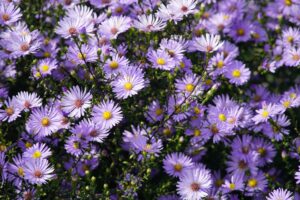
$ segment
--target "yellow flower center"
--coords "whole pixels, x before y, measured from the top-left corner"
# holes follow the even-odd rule
[[[41,122],[42,126],[46,127],[50,125],[50,121],[49,118],[45,117],[43,118],[42,118]]]
[[[200,114],[201,112],[201,111],[198,107],[194,107],[194,113],[196,114]]]
[[[132,83],[128,82],[127,82],[124,84],[124,88],[127,90],[132,90],[133,87]]]
[[[289,97],[290,95],[290,98],[294,99],[298,96],[297,95],[296,93],[290,93]]]
[[[167,136],[171,135],[171,130],[169,128],[165,128],[163,131],[163,133],[166,137]]]
[[[188,85],[187,83],[185,87],[186,91],[191,92],[194,90],[194,85],[189,83]]]
[[[180,163],[176,163],[174,166],[174,170],[178,172],[180,172],[181,171],[183,167]]]
[[[32,147],[32,143],[28,142],[26,142],[25,145],[26,148],[28,148]]]
[[[291,43],[295,40],[294,39],[292,36],[288,36],[287,39],[288,42]]]
[[[213,83],[211,79],[206,79],[205,82],[205,84],[209,86],[209,85],[213,85],[211,84]]]
[[[291,102],[287,100],[288,101],[284,101],[283,104],[284,107],[287,108],[290,106]]]
[[[245,30],[241,28],[237,30],[237,35],[240,36],[244,36],[245,32]]]
[[[36,71],[35,76],[39,78],[40,76],[41,78],[41,73],[39,72],[37,72]]]
[[[293,2],[291,1],[293,0],[285,0],[285,5],[287,6],[291,6]]]
[[[107,120],[111,119],[112,115],[110,111],[107,111],[103,112],[103,117],[106,121]]]
[[[49,66],[45,64],[44,66],[43,64],[40,68],[42,72],[47,72],[49,70]]]
[[[257,180],[253,178],[252,178],[248,180],[248,186],[253,188],[257,186]]]
[[[229,190],[234,190],[235,188],[235,184],[234,183],[230,183],[229,188],[231,189]]]
[[[75,141],[73,144],[73,146],[75,149],[79,149],[80,145],[79,142]]]
[[[109,66],[110,66],[110,68],[114,69],[118,68],[119,65],[118,62],[114,61],[112,61]]]
[[[85,53],[81,54],[83,53],[78,53],[77,55],[78,59],[82,60],[85,59],[86,59],[86,54]]]
[[[196,137],[201,135],[201,131],[199,129],[195,129],[194,132],[194,136],[196,136]]]
[[[263,110],[261,114],[262,117],[267,118],[269,116],[269,112],[267,110]]]
[[[44,52],[44,57],[49,58],[51,55],[49,52]]]
[[[238,78],[242,75],[241,74],[240,70],[236,69],[232,71],[232,76],[236,78]]]
[[[163,58],[158,58],[156,61],[158,65],[165,65],[166,62],[165,61]]]
[[[217,62],[217,68],[222,68],[224,66],[224,62],[220,60],[220,61]]]
[[[227,119],[225,115],[221,113],[221,115],[220,113],[218,117],[219,119],[219,120],[224,122],[225,120],[226,122],[226,118]]]
[[[145,151],[147,151],[151,150],[152,146],[151,144],[146,144],[144,148]]]
[[[33,158],[36,159],[41,157],[42,155],[42,153],[40,151],[36,150],[32,155]]]
[[[14,114],[14,109],[10,107],[6,108],[5,110],[8,116],[10,116]]]
[[[182,68],[182,70],[185,66],[184,62],[180,62],[180,68]]]
[[[215,184],[217,187],[221,187],[224,182],[223,179],[217,179],[215,183]]]
[[[18,175],[22,177],[24,176],[24,171],[22,167],[19,167],[18,170]]]
[[[258,150],[257,150],[260,155],[263,156],[267,153],[266,152],[265,148],[261,147],[262,148],[258,148]]]
[[[160,108],[159,108],[157,109],[156,109],[155,113],[158,117],[159,116],[163,113],[163,110]]]

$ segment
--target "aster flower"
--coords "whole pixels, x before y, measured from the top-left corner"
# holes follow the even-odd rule
[[[296,183],[299,184],[300,184],[300,166],[298,166],[298,170],[295,174]]]
[[[196,0],[171,0],[168,5],[170,9],[173,13],[177,13],[183,16],[188,16],[186,15],[192,14],[196,12],[196,6],[198,1]]]
[[[29,181],[30,183],[40,185],[44,184],[48,181],[52,179],[54,176],[53,171],[54,173],[54,168],[50,166],[49,162],[45,159],[37,159],[33,160],[29,160],[29,161],[25,163],[24,171],[25,175],[25,179]]]
[[[97,123],[103,126],[104,128],[109,129],[118,124],[123,118],[122,112],[120,107],[111,100],[106,100],[108,101],[103,101],[98,105],[93,107],[93,113],[92,111],[93,120]]]
[[[123,56],[118,56],[120,55],[116,54],[110,59],[107,59],[107,60],[104,66],[104,71],[106,75],[107,76],[111,75],[115,75],[121,71],[129,65],[129,62],[127,58]]]
[[[270,192],[266,198],[268,200],[292,200],[294,199],[293,196],[292,192],[289,191],[285,189],[279,188],[277,189],[276,189],[271,192]]]
[[[153,122],[162,120],[164,112],[164,110],[160,105],[158,101],[156,100],[157,101],[153,101],[149,106],[148,111],[145,115],[148,121]]]
[[[10,165],[8,167],[10,173],[8,177],[9,180],[13,181],[14,185],[18,187],[21,185],[24,177],[24,168],[25,162],[22,157],[21,155],[16,155],[18,156],[13,157],[13,162],[8,164]]]
[[[123,141],[125,145],[126,146],[122,146],[127,150],[135,150],[135,146],[137,143],[137,141],[143,140],[147,141],[147,137],[146,137],[148,130],[148,128],[144,127],[136,126],[138,127],[131,126],[132,131],[131,132],[126,130],[123,133]]]
[[[250,192],[260,191],[264,191],[266,188],[268,183],[266,178],[263,172],[259,171],[255,174],[257,175],[252,175],[248,178],[247,183],[247,185],[246,190]]]
[[[225,75],[229,80],[230,83],[233,83],[237,85],[242,85],[246,83],[250,78],[250,75],[251,73],[249,69],[244,66],[246,65],[239,61],[233,61],[229,66]]]
[[[232,16],[228,14],[224,13],[218,13],[210,17],[209,20],[209,24],[207,25],[210,33],[217,34],[221,31],[221,32],[227,29],[231,24],[232,20]]]
[[[86,110],[87,109],[91,107],[91,102],[92,96],[90,92],[85,89],[83,90],[81,90],[79,86],[73,86],[71,89],[66,92],[61,101],[61,109],[68,114],[69,117],[73,117],[78,118],[84,115]]]
[[[191,170],[189,170],[181,176],[179,181],[177,184],[177,190],[180,195],[182,199],[201,199],[207,196],[208,196],[209,189],[211,188],[212,182],[210,173],[207,170],[203,169],[195,168]]]
[[[72,62],[72,64],[81,65],[85,64],[86,62],[90,63],[88,62],[92,63],[96,61],[98,57],[97,54],[97,50],[95,46],[92,46],[84,44],[80,46],[80,50],[75,44],[73,44],[68,48],[68,52],[67,54],[68,60]]]
[[[179,177],[183,174],[188,170],[192,169],[193,165],[192,159],[185,155],[181,153],[171,153],[173,154],[169,154],[164,158],[163,163],[164,170],[170,175],[172,176]]]
[[[119,36],[118,35],[128,30],[131,26],[131,20],[129,17],[123,16],[113,16],[108,19],[104,20],[101,24],[100,23],[99,30],[101,34],[106,36],[111,39],[115,39]]]
[[[276,151],[272,143],[268,142],[269,141],[262,139],[264,138],[255,138],[252,143],[252,147],[258,154],[258,166],[264,166],[265,164],[273,162],[273,158],[275,157],[276,153]]]
[[[13,3],[4,4],[6,3],[0,3],[0,24],[3,25],[9,25],[9,26],[16,22],[20,19],[22,15],[20,11],[20,8],[16,7]]]
[[[244,188],[244,182],[243,178],[245,178],[241,175],[232,175],[230,178],[230,180],[227,179],[225,180],[223,185],[222,186],[222,190],[226,193],[234,191],[242,191]]]
[[[145,83],[144,74],[142,70],[136,67],[129,67],[125,69],[121,71],[121,73],[111,84],[113,88],[113,91],[118,99],[125,99],[132,96],[137,94],[139,91],[145,87]]]
[[[181,93],[183,93],[185,96],[198,95],[202,92],[201,84],[202,83],[198,81],[201,79],[194,74],[187,74],[180,80],[176,80],[175,84],[176,90],[176,92]]]
[[[87,135],[86,138],[88,140],[97,142],[102,143],[104,140],[109,134],[109,130],[91,120],[82,120],[79,124],[79,125],[81,128],[81,129],[85,130],[86,134],[84,135]]]
[[[147,56],[148,60],[152,63],[152,67],[157,69],[168,70],[168,71],[171,70],[175,68],[175,64],[174,59],[171,58],[169,54],[165,51],[160,50],[156,51],[154,50],[152,50],[148,52]]]
[[[245,20],[241,21],[238,21],[234,23],[230,30],[229,35],[237,42],[245,42],[251,39],[251,30],[250,28],[252,27],[249,21]]]
[[[51,75],[52,71],[57,68],[57,61],[53,59],[45,58],[47,59],[43,59],[39,61],[37,65],[36,70],[33,70],[34,74],[33,75],[38,78],[48,76],[46,75]]]
[[[195,49],[195,50],[208,53],[211,53],[218,50],[223,44],[224,43],[219,40],[221,39],[219,35],[206,34],[204,37],[204,35],[199,38],[195,38],[192,45]]]
[[[16,98],[11,98],[13,99],[9,99],[4,102],[5,108],[6,109],[0,109],[0,120],[2,121],[6,121],[11,122],[18,118],[20,115],[21,109],[18,105]]]
[[[8,173],[8,164],[5,159],[6,159],[6,156],[4,152],[0,152],[0,171],[1,181],[3,182],[7,179]]]
[[[140,15],[142,16],[138,16],[137,20],[134,21],[134,26],[138,29],[145,32],[154,32],[162,30],[166,25],[166,23],[161,20],[162,19],[156,17],[153,15]]]
[[[282,113],[282,109],[279,105],[271,104],[273,103],[266,104],[264,101],[262,104],[262,108],[256,111],[257,114],[253,117],[253,122],[254,120],[255,124],[258,124],[262,122],[266,122],[268,119],[272,118],[276,115]]]
[[[31,147],[27,149],[26,150],[23,154],[23,158],[27,160],[30,159],[44,159],[48,157],[52,154],[49,147],[45,146],[47,145],[42,143],[39,143],[35,144]]]
[[[156,139],[154,138],[147,140],[149,139],[144,139],[143,137],[139,137],[133,144],[135,148],[135,149],[138,153],[143,152],[147,153],[149,157],[149,155],[151,155],[158,156],[158,155],[161,151],[163,147],[162,142],[160,139]],[[143,156],[141,155],[139,155],[139,160],[143,159]]]
[[[66,152],[77,157],[83,154],[85,149],[89,146],[88,145],[87,142],[81,139],[76,136],[72,135],[66,141],[65,146]]]
[[[62,116],[61,114],[56,108],[52,107],[42,107],[44,108],[40,108],[34,109],[27,122],[26,125],[33,134],[36,135],[41,138],[50,135],[58,130],[61,123]]]
[[[294,28],[290,27],[285,29],[282,31],[282,36],[283,44],[290,46],[294,46],[292,45],[297,44],[300,42],[300,38],[299,33],[300,35],[300,30],[298,28]]]
[[[295,67],[300,65],[300,48],[291,47],[284,49],[284,55],[283,55],[285,63],[288,66]]]
[[[42,106],[42,101],[40,97],[35,93],[29,93],[25,91],[18,93],[15,98],[16,101],[19,106],[18,107],[23,110],[28,111],[30,109]]]
[[[172,10],[170,5],[168,4],[167,6],[163,4],[162,3],[159,7],[158,12],[157,10],[156,16],[162,19],[164,20],[162,21],[169,21],[174,20],[175,22],[175,23],[182,20],[183,16],[180,12],[174,12],[174,10]]]
[[[232,60],[233,61],[231,57],[229,56],[225,57],[224,54],[225,53],[218,53],[210,59],[208,67],[208,70],[213,77],[220,75],[225,74],[225,73],[228,69],[231,64]]]
[[[160,44],[160,50],[163,50],[167,52],[172,59],[174,59],[175,63],[175,65],[180,65],[180,63],[182,60],[184,55],[183,54],[185,51],[184,46],[179,42],[174,39],[162,39],[162,40]]]

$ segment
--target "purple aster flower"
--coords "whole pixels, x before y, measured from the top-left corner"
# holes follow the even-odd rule
[[[44,77],[48,75],[51,75],[52,71],[57,68],[57,61],[55,59],[51,59],[48,58],[40,60],[37,64],[36,69],[33,69],[33,76],[37,78]]]
[[[250,40],[251,38],[251,27],[252,27],[250,22],[246,20],[242,20],[244,21],[238,21],[234,23],[230,30],[229,35],[237,42],[245,42]]]
[[[191,170],[189,170],[181,176],[179,181],[177,184],[177,190],[182,199],[201,199],[207,196],[212,184],[211,174],[207,170],[203,169],[195,168]]]
[[[219,52],[223,53],[225,58],[228,57],[232,58],[232,59],[236,58],[239,54],[239,51],[238,47],[231,43],[227,41],[224,41],[224,44],[218,49],[218,53]]]
[[[101,9],[102,8],[106,7],[114,3],[112,0],[99,0],[101,1],[97,0],[89,0],[90,3],[97,8]]]
[[[19,107],[15,97],[11,99],[7,99],[4,103],[5,107],[5,109],[0,109],[0,120],[2,121],[6,121],[11,122],[18,118],[20,116],[21,108]]]
[[[141,15],[139,16],[138,16],[137,20],[134,21],[134,26],[138,29],[145,32],[154,32],[162,30],[166,25],[167,24],[160,19],[161,18],[156,17],[153,15]]]
[[[284,53],[283,57],[286,65],[288,66],[295,67],[300,65],[300,48],[291,47],[284,49]]]
[[[29,118],[26,124],[26,125],[33,134],[36,135],[41,138],[48,136],[55,132],[59,129],[61,122],[63,116],[61,114],[56,108],[52,107],[42,107],[44,108],[40,108],[34,109]]]
[[[14,3],[10,3],[6,4],[4,3],[0,3],[0,24],[3,25],[9,25],[9,26],[16,22],[20,19],[22,15],[19,8],[14,5]]]
[[[93,107],[93,112],[92,114],[94,122],[95,122],[101,125],[106,129],[109,129],[118,124],[123,118],[122,112],[120,107],[111,100],[106,100],[108,101],[103,101],[98,105]]]
[[[209,23],[206,25],[209,27],[207,27],[210,33],[217,34],[220,32],[227,32],[228,27],[231,25],[232,20],[232,16],[228,14],[224,13],[217,13],[210,17],[209,19]]]
[[[246,190],[251,193],[251,192],[264,191],[266,189],[268,182],[263,172],[262,171],[258,171],[255,175],[251,175],[248,179],[247,181],[247,185]]]
[[[212,76],[218,76],[224,74],[227,70],[229,65],[230,67],[232,60],[233,59],[229,56],[225,57],[224,54],[225,53],[218,53],[210,59],[208,67],[208,70]]]
[[[123,16],[113,16],[108,19],[104,20],[101,24],[100,23],[99,30],[101,34],[106,36],[111,39],[115,39],[119,36],[118,35],[128,30],[131,26],[131,20],[129,17]]]
[[[284,135],[288,135],[289,134],[289,130],[287,128],[290,124],[290,120],[288,119],[286,115],[279,115],[273,118],[274,123],[273,124],[269,123],[264,124],[263,127],[263,131],[262,129],[263,134],[264,134],[271,139],[276,139],[274,140],[279,141],[283,140]]]
[[[185,74],[185,75],[182,79],[178,80],[177,79],[175,83],[176,91],[176,92],[181,93],[183,93],[185,97],[192,96],[196,96],[203,92],[202,91],[201,84],[199,80],[201,79],[194,74]]]
[[[285,189],[279,188],[277,189],[276,189],[271,192],[270,192],[266,198],[268,200],[292,200],[294,199],[293,196],[292,192],[289,191]]]
[[[229,66],[225,74],[225,75],[229,80],[229,82],[238,85],[242,85],[246,83],[250,78],[251,73],[249,69],[244,66],[246,65],[239,61],[233,61]]]
[[[218,49],[222,47],[223,44],[224,43],[219,40],[221,39],[219,35],[205,34],[207,35],[203,35],[199,38],[195,38],[193,44],[193,48],[194,46],[195,50],[208,53],[211,53],[218,50]]]
[[[256,154],[252,154],[252,155],[247,157],[247,159],[244,159],[239,157],[235,155],[230,155],[227,162],[226,161],[227,166],[226,171],[231,175],[240,175],[244,176],[246,172],[250,171],[252,175],[257,173],[257,165],[256,160],[257,162],[257,156]]]
[[[29,160],[29,161],[25,163],[24,171],[25,175],[25,179],[29,181],[30,183],[40,185],[44,184],[48,181],[52,179],[54,176],[53,171],[54,173],[54,168],[50,166],[49,162],[45,159],[36,159],[32,160]]]
[[[169,97],[167,106],[169,107],[165,108],[167,111],[169,116],[173,115],[172,116],[172,118],[177,122],[179,122],[188,118],[191,114],[188,110],[185,110],[184,106],[189,102],[181,95],[176,95],[178,96],[173,96]]]
[[[18,107],[27,112],[28,111],[33,108],[39,107],[42,106],[42,101],[40,97],[35,93],[29,93],[25,91],[21,92],[20,92],[16,95],[15,99],[18,105]]]
[[[174,20],[175,22],[175,23],[182,20],[183,16],[182,14],[178,12],[174,12],[171,8],[172,7],[168,4],[167,6],[163,4],[160,4],[159,8],[156,14],[156,16],[162,19],[164,20],[162,21],[170,21]]]
[[[166,51],[160,50],[156,51],[154,50],[150,50],[147,54],[147,56],[148,60],[152,63],[151,67],[158,69],[167,70],[171,70],[175,68],[175,64],[174,60]]]
[[[75,44],[72,44],[68,49],[68,51],[67,56],[69,61],[73,64],[78,65],[82,65],[86,63],[87,62],[91,62],[91,63],[96,61],[98,57],[97,54],[97,50],[95,46],[92,46],[84,44],[80,46],[80,50]]]
[[[289,28],[284,29],[282,32],[282,36],[283,44],[289,46],[293,46],[295,44],[299,44],[300,40],[300,30],[297,28],[287,27]]]
[[[147,138],[146,136],[148,133],[148,129],[143,127],[137,126],[138,127],[131,126],[132,131],[131,132],[126,130],[123,133],[123,141],[125,145],[125,147],[123,144],[123,148],[124,146],[126,150],[134,150],[136,142],[140,140],[145,140],[146,142]]]
[[[160,139],[157,139],[153,138],[149,140],[142,138],[144,137],[139,137],[133,144],[137,151],[138,152],[145,152],[149,155],[152,154],[150,155],[158,156],[158,155],[161,151],[163,147],[162,142]],[[140,159],[142,159],[142,156],[140,156]]]
[[[258,153],[258,157],[257,164],[259,166],[264,166],[265,164],[273,162],[273,158],[275,157],[276,153],[276,151],[273,145],[273,144],[262,138],[255,138],[252,141],[251,145],[254,150]]]
[[[109,130],[98,124],[93,121],[89,120],[82,120],[79,125],[80,125],[82,129],[86,132],[88,136],[87,139],[89,139],[89,140],[101,143],[103,143],[104,139],[109,135]]]
[[[66,152],[77,157],[83,154],[85,149],[89,146],[88,145],[87,141],[81,139],[76,136],[72,135],[66,141],[65,146]]]
[[[185,51],[184,46],[179,42],[175,40],[177,39],[162,39],[161,43],[160,44],[160,50],[163,50],[167,52],[171,58],[173,58],[175,62],[175,65],[180,65],[180,63],[182,60],[184,55],[183,54]]]
[[[281,112],[283,111],[281,106],[271,103],[267,104],[266,102],[263,102],[261,106],[261,109],[257,110],[256,111],[257,114],[253,117],[253,122],[254,120],[255,124],[259,124],[259,123],[268,121],[268,119],[273,118],[275,115],[283,113]]]
[[[118,99],[125,99],[132,96],[137,94],[140,90],[144,88],[146,83],[145,82],[144,75],[143,71],[139,68],[135,67],[129,67],[123,70],[122,70],[120,74],[111,84],[113,88],[113,91]]]
[[[5,153],[4,152],[0,152],[0,171],[1,181],[3,182],[7,179],[8,173],[8,163],[5,161],[6,157]]]
[[[229,179],[225,179],[224,184],[222,186],[222,191],[225,191],[223,192],[228,193],[234,191],[243,191],[244,189],[244,177],[241,175],[233,175],[230,177],[230,181]]]
[[[148,121],[152,122],[161,121],[163,118],[164,110],[161,106],[160,103],[156,100],[152,102],[149,106],[148,111],[145,115]]]
[[[298,170],[295,174],[296,183],[299,184],[300,184],[300,166],[298,166]]]
[[[193,163],[191,158],[181,153],[171,153],[173,154],[169,154],[164,158],[163,162],[163,166],[167,174],[168,174],[171,176],[179,177],[183,174],[188,170],[192,169],[194,164]]]
[[[107,60],[104,66],[104,71],[106,75],[106,76],[115,75],[127,67],[128,67],[129,63],[129,62],[127,58],[123,56],[118,56],[120,55],[116,54],[110,59],[107,59]]]
[[[47,145],[42,143],[39,143],[35,144],[31,147],[27,149],[26,150],[23,154],[23,158],[27,160],[34,159],[44,159],[50,157],[52,153],[49,147],[45,146]]]
[[[83,90],[81,90],[79,86],[73,86],[71,89],[66,92],[65,93],[61,101],[61,108],[64,112],[68,113],[68,116],[71,117],[79,118],[85,114],[86,109],[87,109],[91,107],[91,102],[92,96],[90,92],[85,89]]]
[[[176,13],[182,16],[186,16],[190,14],[192,14],[196,12],[196,6],[198,2],[197,0],[171,0],[168,5],[169,9],[172,10],[173,13]]]

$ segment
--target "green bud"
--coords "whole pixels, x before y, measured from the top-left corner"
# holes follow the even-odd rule
[[[96,181],[96,177],[92,176],[91,179],[92,182],[95,182]]]
[[[85,172],[86,175],[89,175],[90,173],[89,169],[88,171],[87,169]]]

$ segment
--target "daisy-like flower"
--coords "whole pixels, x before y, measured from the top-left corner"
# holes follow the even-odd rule
[[[42,143],[38,143],[36,144],[35,144],[31,147],[27,149],[26,150],[23,154],[24,159],[28,160],[29,159],[44,159],[52,155],[50,148],[46,146],[47,145]]]
[[[209,190],[211,188],[212,184],[211,174],[207,170],[203,169],[195,168],[191,170],[189,170],[181,176],[179,181],[177,184],[177,190],[182,199],[197,200],[203,199],[204,197],[208,196]]]
[[[176,80],[175,84],[176,90],[176,92],[181,93],[183,93],[185,96],[196,95],[200,94],[202,91],[201,87],[201,83],[199,81],[200,78],[198,77],[194,74],[186,74],[182,79],[178,80]]]
[[[71,63],[77,65],[82,65],[86,63],[84,62],[95,62],[97,59],[97,48],[94,46],[87,45],[85,44],[81,45],[80,49],[74,44],[68,48],[68,51],[67,56]]]
[[[0,151],[0,169],[1,179],[0,179],[3,183],[7,178],[8,174],[8,164],[5,159],[6,159],[6,157],[5,153]]]
[[[188,16],[186,15],[192,14],[196,12],[196,6],[198,1],[196,0],[171,0],[168,5],[170,9],[173,13],[177,13],[183,16]]]
[[[148,60],[152,63],[152,67],[157,69],[168,70],[168,71],[173,69],[175,68],[175,64],[174,59],[171,58],[169,54],[166,51],[160,50],[157,51],[153,50],[149,52],[148,52],[147,56]]]
[[[180,63],[182,60],[184,55],[183,54],[185,50],[183,46],[180,42],[178,42],[174,39],[163,39],[160,44],[160,49],[166,51],[173,60],[174,58],[175,64],[176,65],[180,65]]]
[[[147,114],[145,114],[146,117],[148,121],[153,122],[162,120],[164,112],[164,110],[160,105],[160,103],[156,100],[157,101],[153,101],[149,106]]]
[[[77,157],[83,154],[85,149],[89,146],[88,145],[87,141],[81,139],[76,136],[72,135],[66,141],[65,146],[66,152]]]
[[[115,75],[129,65],[129,62],[127,58],[123,56],[118,56],[120,55],[116,54],[115,55],[111,57],[113,58],[107,60],[104,66],[104,71],[106,75],[106,76]]]
[[[242,20],[244,21],[237,21],[231,28],[229,34],[236,42],[245,42],[251,39],[251,31],[250,27],[252,27],[250,22],[246,20]]]
[[[258,170],[257,174],[253,175],[251,175],[247,181],[247,185],[246,190],[250,192],[260,191],[264,191],[266,189],[268,182],[263,172],[259,171]]]
[[[167,173],[172,176],[179,177],[183,174],[188,170],[192,169],[194,164],[193,163],[191,158],[187,156],[182,153],[171,153],[173,154],[169,154],[164,158],[163,162],[163,166],[166,172]]]
[[[204,35],[203,35],[199,38],[195,38],[192,44],[195,50],[208,53],[211,53],[218,50],[223,44],[224,43],[219,40],[221,39],[219,35],[208,34]]]
[[[134,27],[138,29],[145,32],[154,32],[162,30],[166,25],[167,24],[160,19],[161,18],[156,17],[153,15],[140,15],[142,16],[138,16],[137,20],[134,21]]]
[[[183,16],[180,12],[176,12],[173,10],[171,8],[169,4],[167,6],[163,4],[162,3],[159,7],[159,9],[156,14],[156,16],[162,19],[164,20],[162,21],[169,21],[174,20],[176,24],[177,22],[182,20]]]
[[[42,108],[38,108],[33,110],[32,114],[30,115],[26,125],[32,133],[36,135],[41,138],[50,135],[58,130],[61,124],[61,121],[63,117],[60,112],[56,108],[52,107],[44,107]]]
[[[244,66],[246,65],[239,61],[233,61],[229,66],[225,74],[226,78],[228,78],[230,83],[232,83],[238,85],[242,85],[246,83],[250,78],[251,73],[249,69]]]
[[[21,110],[21,109],[18,105],[16,98],[11,98],[13,99],[9,99],[4,102],[5,108],[6,109],[0,109],[0,121],[6,121],[11,122],[13,121],[20,116]]]
[[[271,117],[272,118],[278,114],[282,113],[283,110],[281,106],[272,103],[266,104],[264,101],[262,104],[262,108],[256,111],[257,114],[253,117],[253,122],[254,120],[255,124],[259,124],[259,123],[268,121]]]
[[[225,31],[231,23],[232,21],[232,16],[228,14],[224,13],[218,13],[209,18],[208,30],[209,29],[211,33],[216,34],[221,31]]]
[[[279,188],[277,189],[276,189],[269,193],[269,195],[265,198],[268,200],[292,200],[294,199],[293,196],[292,192],[289,191],[285,189]]]
[[[51,72],[55,69],[57,68],[57,62],[56,60],[47,58],[48,59],[43,59],[39,61],[37,65],[36,70],[32,71],[34,72],[33,76],[38,78],[48,76],[46,75],[51,75]]]
[[[290,47],[284,50],[283,60],[284,60],[286,65],[288,66],[295,67],[300,65],[300,48]]]
[[[23,110],[26,111],[28,111],[33,108],[42,106],[42,101],[40,97],[35,93],[29,93],[25,91],[21,91],[23,92],[19,92],[15,98],[16,101],[19,106],[18,107]]]
[[[294,28],[290,27],[288,29],[284,29],[282,32],[282,38],[283,42],[285,45],[292,46],[294,44],[298,44],[300,41],[300,30],[298,28]]]
[[[13,181],[14,185],[18,187],[21,185],[24,177],[24,166],[25,162],[21,155],[16,155],[18,156],[13,157],[13,162],[8,164],[10,165],[8,166],[10,174],[9,173],[8,179]]]
[[[25,179],[28,180],[29,183],[40,185],[44,184],[48,181],[54,177],[53,171],[54,173],[54,168],[50,166],[49,162],[45,159],[32,159],[34,160],[29,160],[29,161],[25,163],[24,171],[25,175]]]
[[[82,120],[79,125],[87,134],[87,136],[88,140],[89,140],[101,143],[103,142],[105,138],[109,135],[108,129],[106,129],[102,126],[101,125],[94,122],[95,121],[87,120]]]
[[[87,21],[83,18],[72,18],[66,17],[59,21],[58,26],[55,31],[56,33],[66,39],[71,38],[69,37],[77,36],[83,32],[90,33],[94,30],[93,24]]]
[[[139,137],[133,144],[137,152],[144,152],[148,154],[148,155],[152,154],[150,155],[158,156],[158,155],[161,151],[163,147],[162,143],[163,142],[159,139],[152,138],[151,140],[145,139],[145,137]],[[142,155],[139,156],[141,157],[137,159],[142,159]]]
[[[0,3],[0,24],[3,25],[9,25],[9,26],[16,22],[20,19],[22,15],[20,11],[20,8],[16,7],[13,3],[4,4],[6,3]]]
[[[123,16],[113,16],[101,23],[99,27],[99,30],[102,35],[106,36],[111,39],[115,39],[119,36],[118,35],[128,30],[131,26],[131,20],[129,17]]]
[[[113,88],[113,91],[118,99],[125,99],[132,96],[137,94],[141,89],[145,87],[145,83],[144,74],[142,70],[136,67],[129,67],[125,69],[124,69],[118,77],[111,83]]]
[[[222,190],[226,193],[234,191],[242,191],[244,188],[244,183],[243,176],[241,175],[232,175],[230,179],[231,180],[225,180],[223,185],[222,186]]]
[[[93,111],[92,114],[94,122],[99,124],[103,126],[105,129],[109,129],[113,127],[119,123],[123,118],[122,112],[120,107],[111,100],[106,100],[108,101],[101,101],[103,102],[98,105],[93,107]]]
[[[81,90],[79,86],[73,86],[71,89],[66,92],[65,93],[61,101],[61,108],[64,112],[68,113],[68,116],[71,117],[79,118],[85,114],[86,109],[90,108],[91,106],[91,102],[92,96],[90,92],[85,89],[83,90]]]

